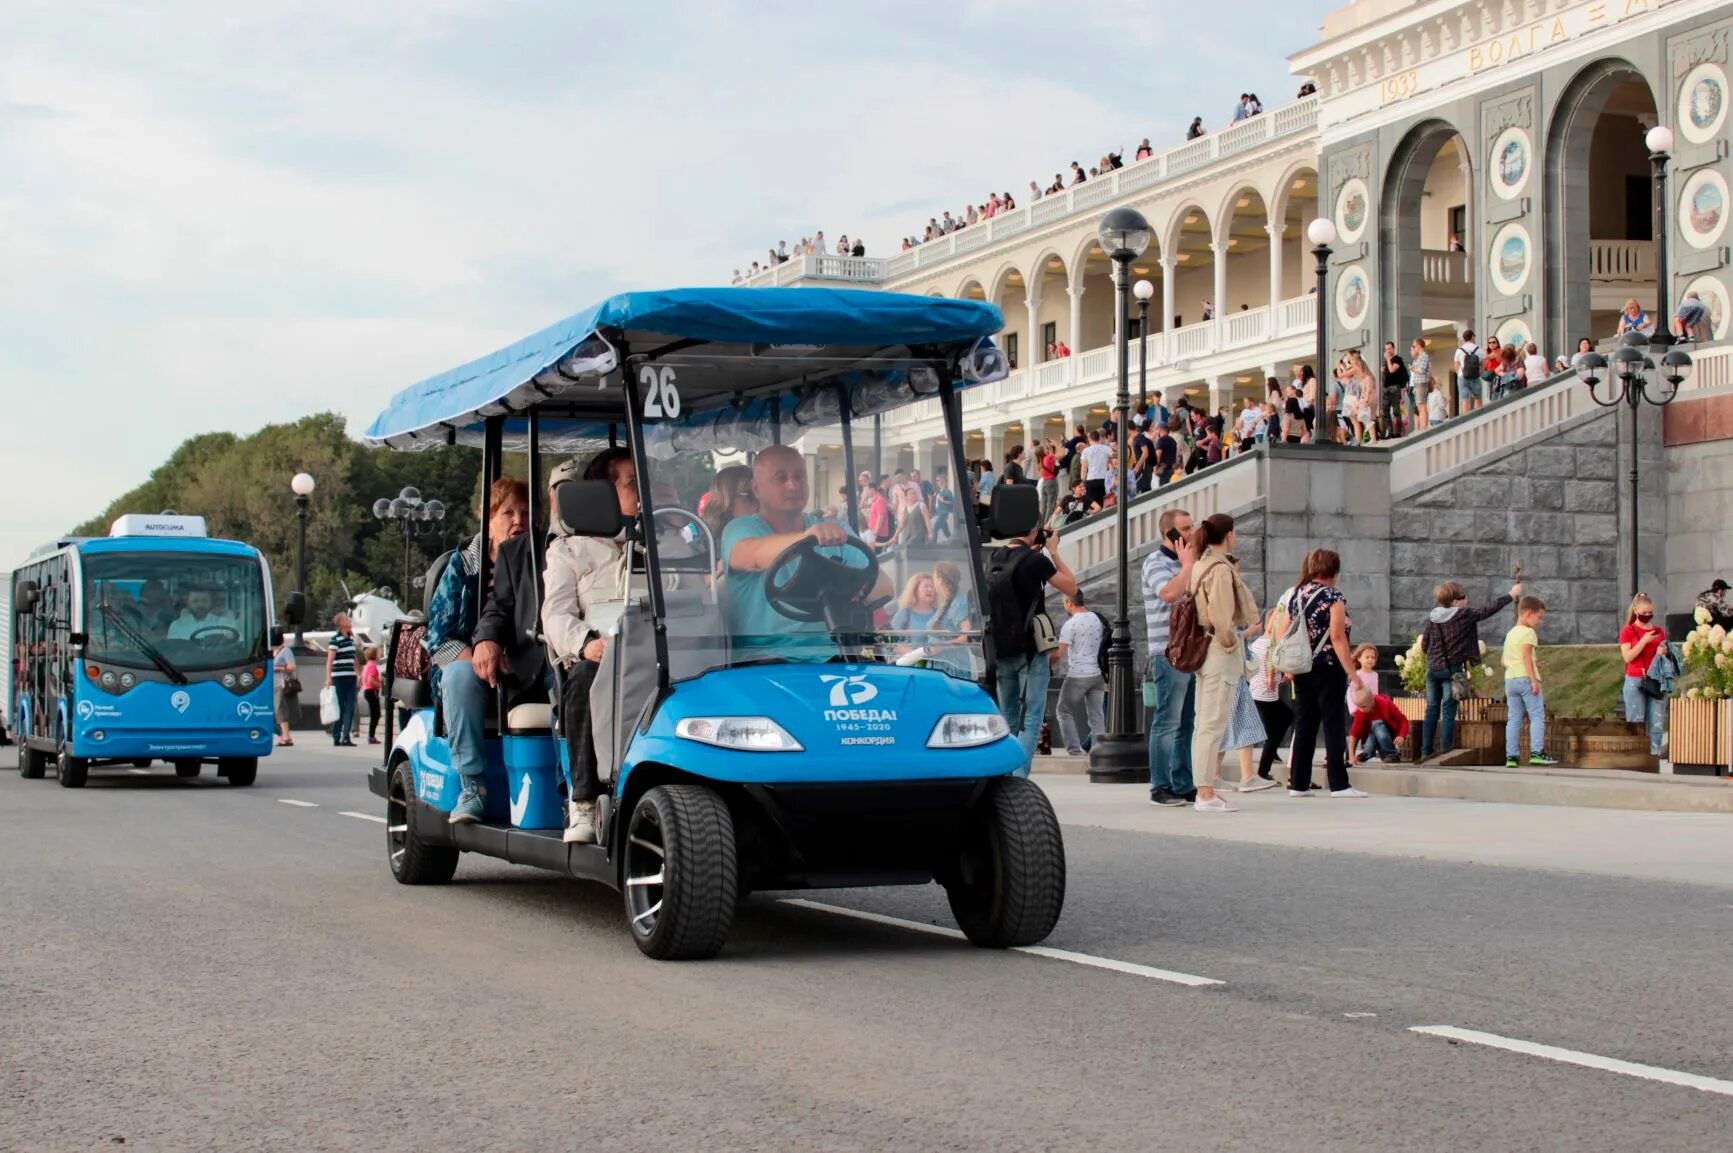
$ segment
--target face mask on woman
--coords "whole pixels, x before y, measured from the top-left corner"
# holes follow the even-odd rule
[[[1644,612],[1636,614],[1635,618],[1638,623],[1647,624],[1651,622],[1653,618],[1653,613]]]

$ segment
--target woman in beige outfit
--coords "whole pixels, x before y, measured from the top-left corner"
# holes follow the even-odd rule
[[[1193,766],[1216,766],[1238,684],[1244,673],[1244,657],[1238,631],[1257,623],[1261,615],[1251,592],[1238,573],[1232,554],[1235,542],[1234,519],[1220,512],[1201,521],[1194,535],[1194,548],[1199,558],[1192,571],[1190,589],[1200,625],[1212,634],[1208,655],[1196,676],[1196,719],[1192,749]],[[1200,774],[1195,810],[1202,812],[1232,812],[1236,809],[1202,781],[1207,774]]]

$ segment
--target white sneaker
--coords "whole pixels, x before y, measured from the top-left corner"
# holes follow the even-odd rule
[[[1231,805],[1223,798],[1218,795],[1206,800],[1201,799],[1193,803],[1194,810],[1201,812],[1221,813],[1238,812],[1237,808]]]
[[[1295,790],[1290,788],[1287,794],[1289,797],[1303,799],[1311,797],[1310,791]]]
[[[1354,787],[1350,787],[1342,790],[1332,790],[1330,796],[1337,798],[1365,798],[1370,795]]]
[[[1240,793],[1250,793],[1275,788],[1277,783],[1273,780],[1262,778],[1254,778],[1253,780],[1241,783],[1237,787]]]
[[[597,840],[595,824],[595,802],[568,802],[567,811],[567,826],[562,837],[564,843],[594,844]]]

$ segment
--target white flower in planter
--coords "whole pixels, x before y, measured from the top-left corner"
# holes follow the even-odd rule
[[[1723,642],[1721,647],[1723,652],[1733,655],[1733,635],[1729,635]]]
[[[1708,638],[1716,647],[1721,646],[1728,637],[1728,633],[1724,627],[1716,624],[1708,633]]]
[[[1694,611],[1693,616],[1694,621],[1700,625],[1706,625],[1710,623],[1712,618],[1708,610],[1702,606],[1697,606]]]
[[[1487,643],[1482,639],[1479,643],[1479,652],[1482,656],[1486,655],[1488,648]]]
[[[1695,700],[1700,698],[1700,690],[1697,688],[1691,688],[1686,691],[1685,696],[1689,699]]]
[[[1404,654],[1400,654],[1395,658],[1395,662],[1398,668],[1404,668],[1407,663],[1407,656]]]

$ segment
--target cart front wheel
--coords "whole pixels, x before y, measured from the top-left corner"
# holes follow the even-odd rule
[[[42,779],[46,772],[46,759],[42,753],[32,748],[21,738],[18,747],[18,769],[21,777],[28,779]]]
[[[73,756],[68,749],[62,748],[59,755],[57,767],[57,776],[59,784],[66,788],[81,788],[86,784],[89,766],[86,758]]]
[[[395,880],[404,885],[426,885],[443,884],[450,881],[458,864],[459,850],[450,846],[428,845],[414,834],[412,808],[415,797],[412,768],[403,760],[392,771],[388,788],[386,835],[389,865]]]
[[[663,785],[649,790],[636,804],[627,827],[623,882],[624,900],[634,941],[643,953],[657,959],[701,959],[713,956],[723,948],[735,917],[739,884],[734,824],[725,800],[711,789],[696,785]]]
[[[1066,869],[1061,829],[1044,792],[1027,778],[1004,777],[991,782],[970,820],[955,869],[945,881],[950,904],[959,925],[970,941],[981,947],[1003,948],[1036,944],[1048,936],[1060,917],[1064,900]]]

